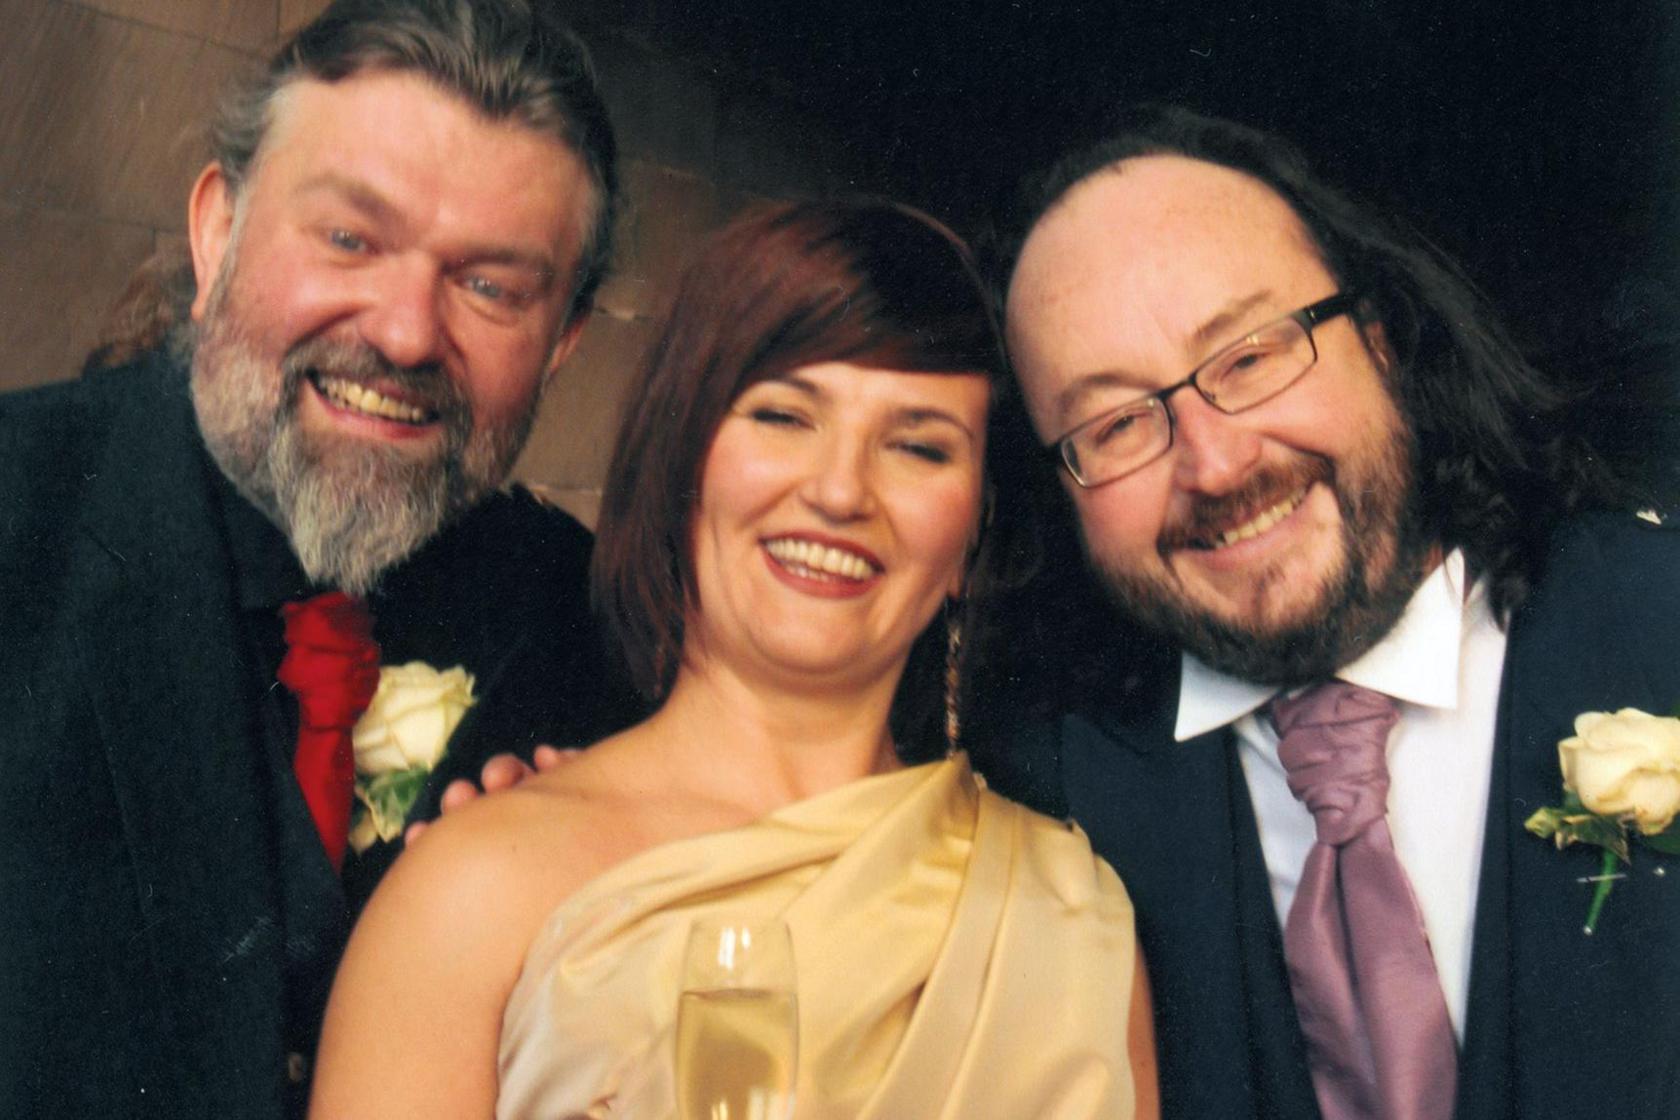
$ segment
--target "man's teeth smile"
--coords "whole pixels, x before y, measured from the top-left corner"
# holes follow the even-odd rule
[[[780,565],[796,575],[819,580],[842,580],[862,581],[874,574],[875,568],[871,563],[855,553],[806,540],[787,538],[778,538],[765,543],[765,549]]]
[[[360,384],[321,374],[314,374],[310,380],[331,403],[344,410],[388,420],[417,425],[426,423],[433,418],[427,411],[416,406],[391,398]]]
[[[1206,549],[1223,548],[1257,536],[1267,531],[1294,511],[1305,499],[1309,486],[1264,510],[1245,523],[1224,531],[1201,545]]]

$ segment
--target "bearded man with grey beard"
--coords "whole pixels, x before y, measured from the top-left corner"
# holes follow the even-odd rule
[[[1559,746],[1587,711],[1668,714],[1680,699],[1680,543],[1654,484],[1673,475],[1648,444],[1604,439],[1599,414],[1674,419],[1657,370],[1649,397],[1546,376],[1523,358],[1462,275],[1418,235],[1336,191],[1280,138],[1180,109],[1149,106],[1126,114],[1108,138],[1066,157],[1039,181],[1012,230],[1005,335],[1042,458],[1042,501],[1065,509],[1081,553],[1023,595],[1031,614],[1000,677],[1055,673],[1058,711],[993,733],[973,754],[999,790],[1080,823],[1132,892],[1156,1013],[1163,1117],[1331,1120],[1680,1114],[1680,857],[1638,845],[1595,925],[1588,917],[1604,871],[1600,852],[1532,835],[1530,815],[1565,798]],[[1613,782],[1643,787],[1617,828],[1671,828],[1680,764],[1659,730],[1626,744]],[[1102,623],[1096,643],[1042,620],[1084,616]],[[1111,609],[1068,591],[1086,583],[1081,563]]]
[[[434,815],[447,785],[476,777],[491,756],[596,740],[633,714],[624,690],[605,678],[586,595],[589,533],[508,480],[545,388],[572,353],[609,255],[616,183],[614,141],[585,50],[546,5],[520,0],[338,0],[280,50],[266,71],[225,99],[213,126],[214,156],[188,197],[191,321],[124,367],[0,399],[0,709],[6,767],[0,821],[0,1116],[281,1118],[302,1115],[323,1004],[352,918],[400,847],[403,824]],[[357,736],[377,743],[379,721],[404,710],[435,731],[416,744],[404,722],[390,740],[402,756],[352,828],[352,723],[372,699]]]
[[[472,508],[508,476],[536,417],[537,396],[506,425],[475,430],[470,404],[437,364],[404,369],[395,366],[372,346],[317,337],[301,343],[282,360],[280,380],[262,376],[258,358],[241,337],[237,320],[226,309],[227,278],[212,288],[191,360],[193,404],[207,450],[240,494],[285,532],[298,561],[313,583],[364,596],[374,589],[380,576],[436,534],[446,520]],[[379,443],[339,448],[311,436],[296,420],[300,393],[323,380],[345,385],[390,384],[444,434],[434,453],[422,459]],[[235,268],[236,251],[230,248],[226,276]]]

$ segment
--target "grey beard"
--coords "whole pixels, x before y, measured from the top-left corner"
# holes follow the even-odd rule
[[[362,597],[374,589],[383,575],[437,533],[451,517],[477,503],[506,477],[534,419],[536,400],[519,422],[504,430],[473,433],[470,408],[441,372],[394,370],[373,350],[313,339],[293,348],[276,370],[265,367],[224,311],[224,290],[213,293],[193,359],[192,393],[201,431],[211,456],[238,491],[281,529],[309,580]],[[394,448],[363,441],[341,444],[314,440],[296,423],[296,411],[308,369],[325,367],[340,371],[379,362],[382,374],[408,380],[425,379],[447,431],[442,454],[419,460]]]
[[[390,448],[371,446],[328,463],[303,451],[304,437],[295,424],[287,423],[277,433],[269,454],[270,479],[280,522],[305,573],[315,584],[335,586],[353,596],[367,596],[384,573],[405,559],[439,531],[453,513],[471,504],[459,491],[460,475],[439,464],[412,462]]]

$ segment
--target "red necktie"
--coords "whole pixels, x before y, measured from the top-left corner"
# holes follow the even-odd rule
[[[351,730],[373,696],[379,680],[379,649],[371,636],[371,618],[364,603],[335,590],[281,607],[287,651],[277,672],[278,680],[296,695],[299,705],[299,726],[294,771],[327,854],[335,869],[341,864],[347,838],[355,772]]]
[[[1389,779],[1385,755],[1388,736],[1400,713],[1390,696],[1344,682],[1332,681],[1271,705],[1290,789],[1314,815],[1317,833],[1285,926],[1285,954],[1317,1094],[1324,1120],[1448,1120],[1453,1112],[1457,1060],[1455,1039],[1419,907],[1396,853],[1385,815]]]

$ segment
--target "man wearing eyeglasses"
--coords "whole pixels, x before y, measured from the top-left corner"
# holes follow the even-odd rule
[[[1019,747],[1039,802],[1076,818],[1132,890],[1154,991],[1164,1114],[1183,1117],[1479,1117],[1680,1114],[1680,859],[1638,848],[1591,935],[1583,933],[1601,853],[1557,848],[1524,830],[1528,815],[1563,798],[1556,746],[1582,711],[1670,711],[1680,699],[1680,539],[1634,509],[1627,478],[1569,434],[1570,407],[1516,352],[1457,271],[1414,236],[1375,218],[1312,177],[1299,157],[1263,134],[1177,110],[1144,110],[1107,143],[1068,158],[1045,178],[1008,286],[1007,336],[1034,426],[1062,478],[1091,566],[1125,617],[1167,645],[1156,695],[1114,686]]]

